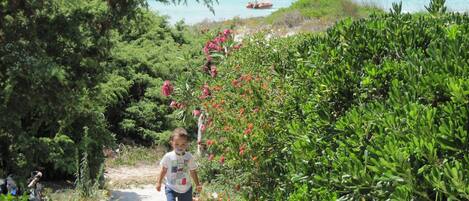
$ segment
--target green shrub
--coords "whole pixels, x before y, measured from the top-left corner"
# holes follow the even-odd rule
[[[123,20],[132,18],[135,9],[141,5],[143,1],[82,1],[78,2],[62,1],[3,1],[0,5],[0,67],[0,113],[4,114],[0,119],[0,169],[25,177],[30,171],[43,166],[51,178],[74,175],[73,150],[77,148],[83,136],[83,128],[87,126],[94,143],[89,146],[93,153],[89,163],[98,166],[102,161],[101,146],[112,143],[112,136],[106,129],[106,121],[103,115],[105,105],[101,105],[96,98],[100,92],[96,88],[108,72],[105,64],[109,57],[109,49],[111,42],[109,35],[111,31],[119,28]]]
[[[218,66],[220,78],[205,80],[210,86],[223,86],[222,90],[213,93],[210,99],[202,104],[214,121],[205,138],[216,141],[207,151],[216,157],[206,163],[218,163],[221,156],[227,159],[220,165],[208,165],[203,178],[224,182],[229,186],[241,185],[240,192],[249,200],[456,200],[469,200],[469,145],[468,128],[469,115],[467,105],[469,101],[469,55],[467,51],[469,43],[469,16],[465,14],[448,13],[411,15],[393,12],[355,21],[345,20],[338,23],[323,36],[303,35],[266,41],[263,36],[244,41],[243,48],[229,57]]]

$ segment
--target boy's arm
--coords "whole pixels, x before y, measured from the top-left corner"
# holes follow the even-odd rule
[[[199,182],[197,172],[196,170],[191,170],[190,172],[191,176],[194,181],[194,182],[196,185],[197,192],[198,191],[200,192],[202,188],[202,187]]]
[[[164,177],[165,177],[167,170],[167,168],[165,167],[161,167],[161,169],[159,177],[157,178],[157,182],[156,186],[158,191],[162,190],[161,189],[161,185]]]

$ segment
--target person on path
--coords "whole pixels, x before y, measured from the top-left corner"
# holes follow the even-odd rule
[[[182,128],[176,128],[172,133],[170,141],[173,151],[166,153],[160,162],[161,171],[157,180],[156,189],[159,193],[161,190],[161,186],[164,178],[165,189],[165,193],[168,201],[188,201],[192,201],[192,189],[191,176],[194,181],[197,191],[200,192],[202,188],[199,182],[197,174],[197,166],[192,155],[185,150],[188,146],[189,137],[186,130]]]

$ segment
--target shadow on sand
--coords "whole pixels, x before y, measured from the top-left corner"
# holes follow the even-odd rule
[[[142,201],[143,198],[141,196],[134,192],[117,191],[113,191],[111,197],[110,201]]]

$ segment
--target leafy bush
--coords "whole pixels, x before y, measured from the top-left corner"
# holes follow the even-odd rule
[[[349,19],[339,22],[322,36],[302,35],[289,38],[266,41],[263,36],[244,41],[242,48],[217,66],[219,78],[204,80],[210,88],[222,87],[201,104],[213,120],[213,124],[208,127],[205,142],[209,140],[208,157],[204,178],[222,182],[243,193],[247,200],[383,200],[387,199],[406,200],[469,200],[469,159],[468,114],[469,92],[468,55],[469,18],[467,14],[443,13],[441,7],[438,12],[414,15],[401,13],[397,11],[355,21]]]
[[[179,78],[185,81],[187,75],[183,73],[192,66],[202,66],[202,55],[200,49],[202,41],[196,38],[197,34],[192,34],[187,26],[179,24],[172,28],[168,25],[165,17],[158,16],[148,11],[144,11],[139,18],[127,23],[129,33],[115,34],[116,45],[112,50],[112,60],[111,65],[114,71],[109,76],[106,83],[102,85],[103,90],[116,94],[115,101],[105,101],[110,104],[106,112],[106,117],[110,125],[110,130],[115,133],[118,140],[130,139],[148,145],[167,141],[167,135],[163,133],[184,123],[178,114],[173,114],[174,110],[169,107],[171,101],[162,95],[160,87],[164,80],[175,80]]]
[[[112,136],[106,129],[106,121],[103,115],[104,105],[99,104],[96,98],[99,91],[95,89],[108,72],[105,64],[109,56],[110,30],[119,29],[123,19],[130,19],[135,14],[134,10],[142,4],[141,0],[129,1],[82,1],[78,2],[52,1],[3,1],[0,5],[0,82],[0,113],[4,114],[0,118],[0,169],[24,176],[34,169],[42,166],[49,170],[47,176],[72,175],[76,168],[73,162],[75,149],[79,149],[85,126],[89,128],[89,136],[94,141],[88,148],[94,152],[89,164],[100,164],[102,160],[101,147],[112,142]]]
[[[108,1],[99,0],[70,2],[58,1],[37,2],[28,0],[19,2],[11,1],[0,3],[0,94],[0,113],[9,115],[0,116],[0,176],[10,173],[15,173],[24,177],[33,169],[44,167],[46,178],[71,178],[78,168],[75,158],[83,158],[82,153],[87,153],[91,179],[95,178],[103,161],[102,147],[113,147],[116,139],[120,141],[131,140],[147,145],[166,141],[167,131],[184,123],[169,106],[169,100],[161,95],[159,87],[164,80],[173,78],[185,71],[188,67],[202,64],[201,41],[196,39],[187,26],[180,24],[170,28],[165,17],[157,16],[144,8],[144,0]],[[83,146],[85,127],[88,128],[88,138],[92,139],[86,150]]]

